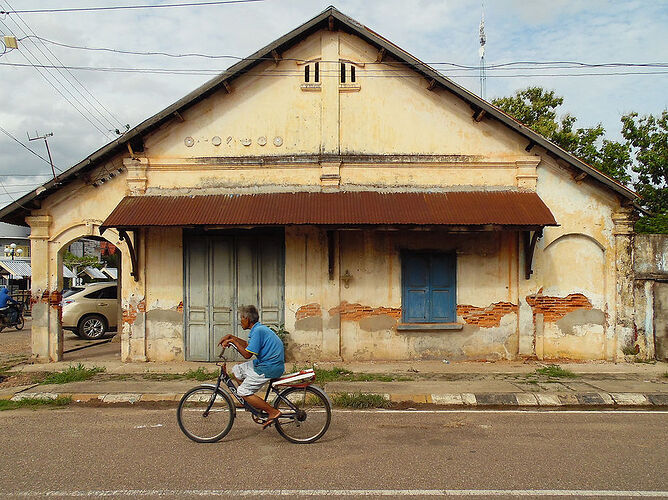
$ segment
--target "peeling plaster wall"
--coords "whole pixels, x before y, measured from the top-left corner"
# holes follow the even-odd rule
[[[533,273],[529,280],[521,280],[520,322],[522,355],[535,355],[542,359],[560,358],[579,359],[616,359],[621,353],[616,331],[617,262],[613,215],[621,207],[617,196],[589,180],[575,181],[572,172],[560,166],[551,158],[544,155],[538,170],[538,193],[550,208],[561,226],[545,228],[544,235],[537,243],[533,263]]]
[[[425,231],[346,230],[337,232],[337,269],[330,281],[327,266],[325,232],[316,228],[286,231],[286,299],[290,304],[286,309],[286,328],[291,331],[289,352],[296,359],[340,359],[344,360],[434,358],[464,359],[515,359],[518,347],[517,314],[517,233],[454,233]],[[401,322],[401,263],[400,254],[402,250],[431,250],[457,253],[458,322],[463,324],[462,330],[406,331],[397,328]],[[347,287],[340,277],[345,273],[352,276]]]
[[[668,360],[668,235],[659,235],[640,234],[635,236],[634,245],[634,276],[635,334],[628,347],[634,349],[638,356],[644,359],[653,359]]]
[[[181,228],[151,228],[147,237],[147,247],[146,268],[147,272],[146,317],[147,358],[153,361],[184,361],[183,284],[183,240]]]

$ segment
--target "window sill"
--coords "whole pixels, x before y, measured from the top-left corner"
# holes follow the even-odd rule
[[[356,92],[361,90],[361,85],[356,83],[340,83],[339,86],[339,92]]]
[[[462,330],[464,325],[459,323],[400,323],[396,326],[398,331],[433,331],[456,330]]]
[[[302,91],[313,92],[320,92],[321,90],[321,84],[319,83],[301,83],[300,87]]]

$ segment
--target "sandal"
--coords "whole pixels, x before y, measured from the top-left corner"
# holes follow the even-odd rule
[[[262,428],[263,430],[269,427],[276,422],[281,415],[280,412],[276,417],[269,419],[262,425]]]

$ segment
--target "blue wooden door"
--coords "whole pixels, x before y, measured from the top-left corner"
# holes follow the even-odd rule
[[[455,255],[443,253],[404,253],[402,260],[402,294],[403,320],[407,323],[429,323],[454,322],[456,318],[456,276]]]

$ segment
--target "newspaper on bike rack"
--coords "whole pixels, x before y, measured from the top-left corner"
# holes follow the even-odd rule
[[[303,383],[307,382],[306,381],[315,379],[316,375],[314,369],[307,369],[285,375],[273,383],[274,386],[285,385],[293,385]]]

